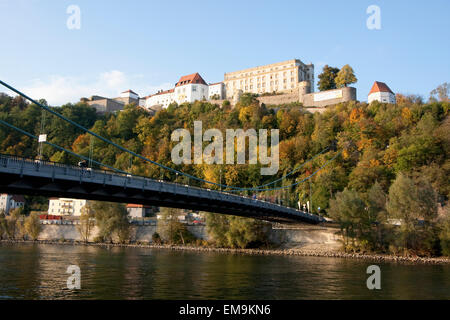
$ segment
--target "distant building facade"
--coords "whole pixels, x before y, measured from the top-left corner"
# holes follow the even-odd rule
[[[69,216],[73,216],[77,217],[81,216],[82,209],[88,202],[88,200],[81,199],[61,198],[50,198],[49,203],[48,214],[50,215]]]
[[[226,94],[225,85],[223,82],[221,82],[217,83],[209,84],[208,93],[209,99],[207,100],[221,100],[225,98]]]
[[[126,208],[129,216],[135,218],[149,217],[154,215],[156,208],[152,206],[145,205],[139,204],[127,204]]]
[[[25,198],[21,195],[1,194],[0,197],[0,212],[4,212],[5,215],[8,215],[10,211],[15,209],[17,208],[24,207],[25,203]]]
[[[122,110],[125,104],[133,103],[153,113],[167,107],[173,103],[192,103],[196,101],[216,101],[220,103],[227,98],[233,106],[238,102],[242,93],[253,93],[259,95],[258,99],[261,103],[270,104],[281,104],[299,102],[305,107],[318,107],[322,108],[339,103],[357,100],[356,88],[348,87],[314,93],[315,80],[313,63],[306,64],[297,58],[285,61],[266,65],[232,72],[225,73],[223,82],[208,84],[199,73],[182,76],[172,89],[166,90],[160,90],[155,93],[142,98],[137,94],[130,90],[123,92],[120,97],[112,99],[97,96],[93,96],[90,100],[86,99],[87,103],[93,106],[101,113]],[[381,100],[385,99],[382,95]]]
[[[120,96],[116,98],[108,98],[100,96],[95,95],[90,97],[89,99],[85,98],[81,99],[81,101],[86,103],[90,106],[94,107],[98,113],[109,113],[118,111],[123,110],[125,105],[134,103],[138,106],[140,103],[140,99],[138,95],[130,89],[126,91],[122,92]]]
[[[209,100],[209,93],[210,87],[200,75],[199,73],[193,73],[193,74],[182,76],[175,85],[175,88],[164,91],[159,91],[151,96],[146,97],[145,107],[148,109],[163,108],[167,108],[172,103],[176,102],[177,104],[181,104],[187,102],[191,103],[196,101]],[[220,94],[220,89],[219,91],[220,84],[212,84],[212,90]],[[222,94],[219,98],[223,98]]]
[[[314,84],[314,64],[305,64],[298,59],[295,59],[286,61],[229,73],[225,73],[223,82],[208,84],[198,73],[182,76],[173,89],[163,91],[159,91],[154,94],[145,97],[145,103],[141,101],[140,105],[144,106],[148,109],[157,110],[168,107],[172,103],[180,104],[186,102],[192,103],[192,102],[204,100],[210,101],[228,99],[236,102],[242,93],[253,93],[257,94],[270,93],[283,93],[296,92],[300,87],[302,82],[309,82],[309,92],[313,92]]]
[[[224,81],[227,99],[232,99],[239,91],[253,93],[257,94],[287,92],[294,91],[299,87],[299,83],[303,81],[308,81],[311,88],[314,88],[314,64],[305,64],[298,59],[294,59],[286,61],[242,70],[233,72],[225,73]]]
[[[396,104],[396,99],[395,95],[389,87],[383,82],[375,81],[368,96],[368,103],[370,103],[373,101],[378,101],[384,103]]]

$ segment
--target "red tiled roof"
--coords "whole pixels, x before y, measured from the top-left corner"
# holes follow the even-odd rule
[[[151,95],[147,96],[146,98],[152,97],[153,96],[165,94],[172,93],[174,92],[174,89],[170,89],[170,90],[161,91]]]
[[[370,93],[369,91],[369,95],[376,92],[388,92],[394,94],[391,90],[385,83],[377,81],[375,81],[372,87]]]
[[[151,206],[139,204],[127,204],[126,208],[151,208]]]
[[[202,84],[207,85],[207,84],[204,80],[199,74],[200,73],[193,73],[193,74],[182,76],[175,86],[180,86],[190,84]]]
[[[219,82],[215,83],[210,83],[209,86],[220,84],[224,83],[222,82]]]
[[[128,90],[121,93],[132,93],[136,95],[138,94],[136,93],[135,92],[131,90]]]
[[[20,202],[24,203],[25,201],[25,199],[23,195],[12,195],[12,199],[16,202]]]

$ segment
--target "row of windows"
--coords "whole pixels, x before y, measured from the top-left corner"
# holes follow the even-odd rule
[[[296,66],[293,64],[289,64],[291,65],[284,65],[279,67],[275,67],[268,69],[258,70],[254,72],[243,73],[238,75],[231,75],[230,78],[238,78],[251,76],[254,74],[264,73],[274,71],[292,67]]]
[[[258,92],[271,92],[281,90],[287,90],[288,88],[292,89],[296,88],[294,84],[288,85],[283,85],[282,87],[277,84],[274,86],[271,85],[267,91],[265,89],[265,83],[263,83],[261,87],[258,83],[258,85],[254,87],[253,85],[242,87],[244,88],[236,88],[236,90],[242,89],[244,91],[248,91],[248,90],[252,91],[254,88],[257,89]]]

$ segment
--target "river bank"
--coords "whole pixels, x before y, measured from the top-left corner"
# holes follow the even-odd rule
[[[325,246],[307,246],[285,249],[240,249],[192,246],[153,244],[131,243],[127,244],[109,243],[86,243],[79,241],[72,241],[68,240],[64,241],[42,240],[30,241],[32,240],[0,240],[0,245],[34,244],[38,244],[78,246],[94,246],[106,248],[118,247],[129,248],[142,248],[181,251],[187,251],[221,253],[249,255],[305,256],[353,259],[360,259],[377,262],[395,262],[404,263],[427,264],[450,264],[450,258],[446,257],[431,257],[403,256],[383,254],[371,254],[349,253],[333,250],[327,250]]]

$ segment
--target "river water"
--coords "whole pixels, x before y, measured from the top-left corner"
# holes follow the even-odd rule
[[[368,290],[366,284],[367,277],[366,270],[374,262],[350,259],[290,256],[270,256],[238,255],[219,253],[205,253],[138,248],[117,248],[107,249],[98,247],[58,245],[28,244],[13,245],[4,244],[0,246],[0,299],[450,299],[450,265],[431,265],[400,263],[377,263],[381,270],[381,290]],[[81,271],[81,290],[67,290],[67,269],[69,265],[78,265]]]

